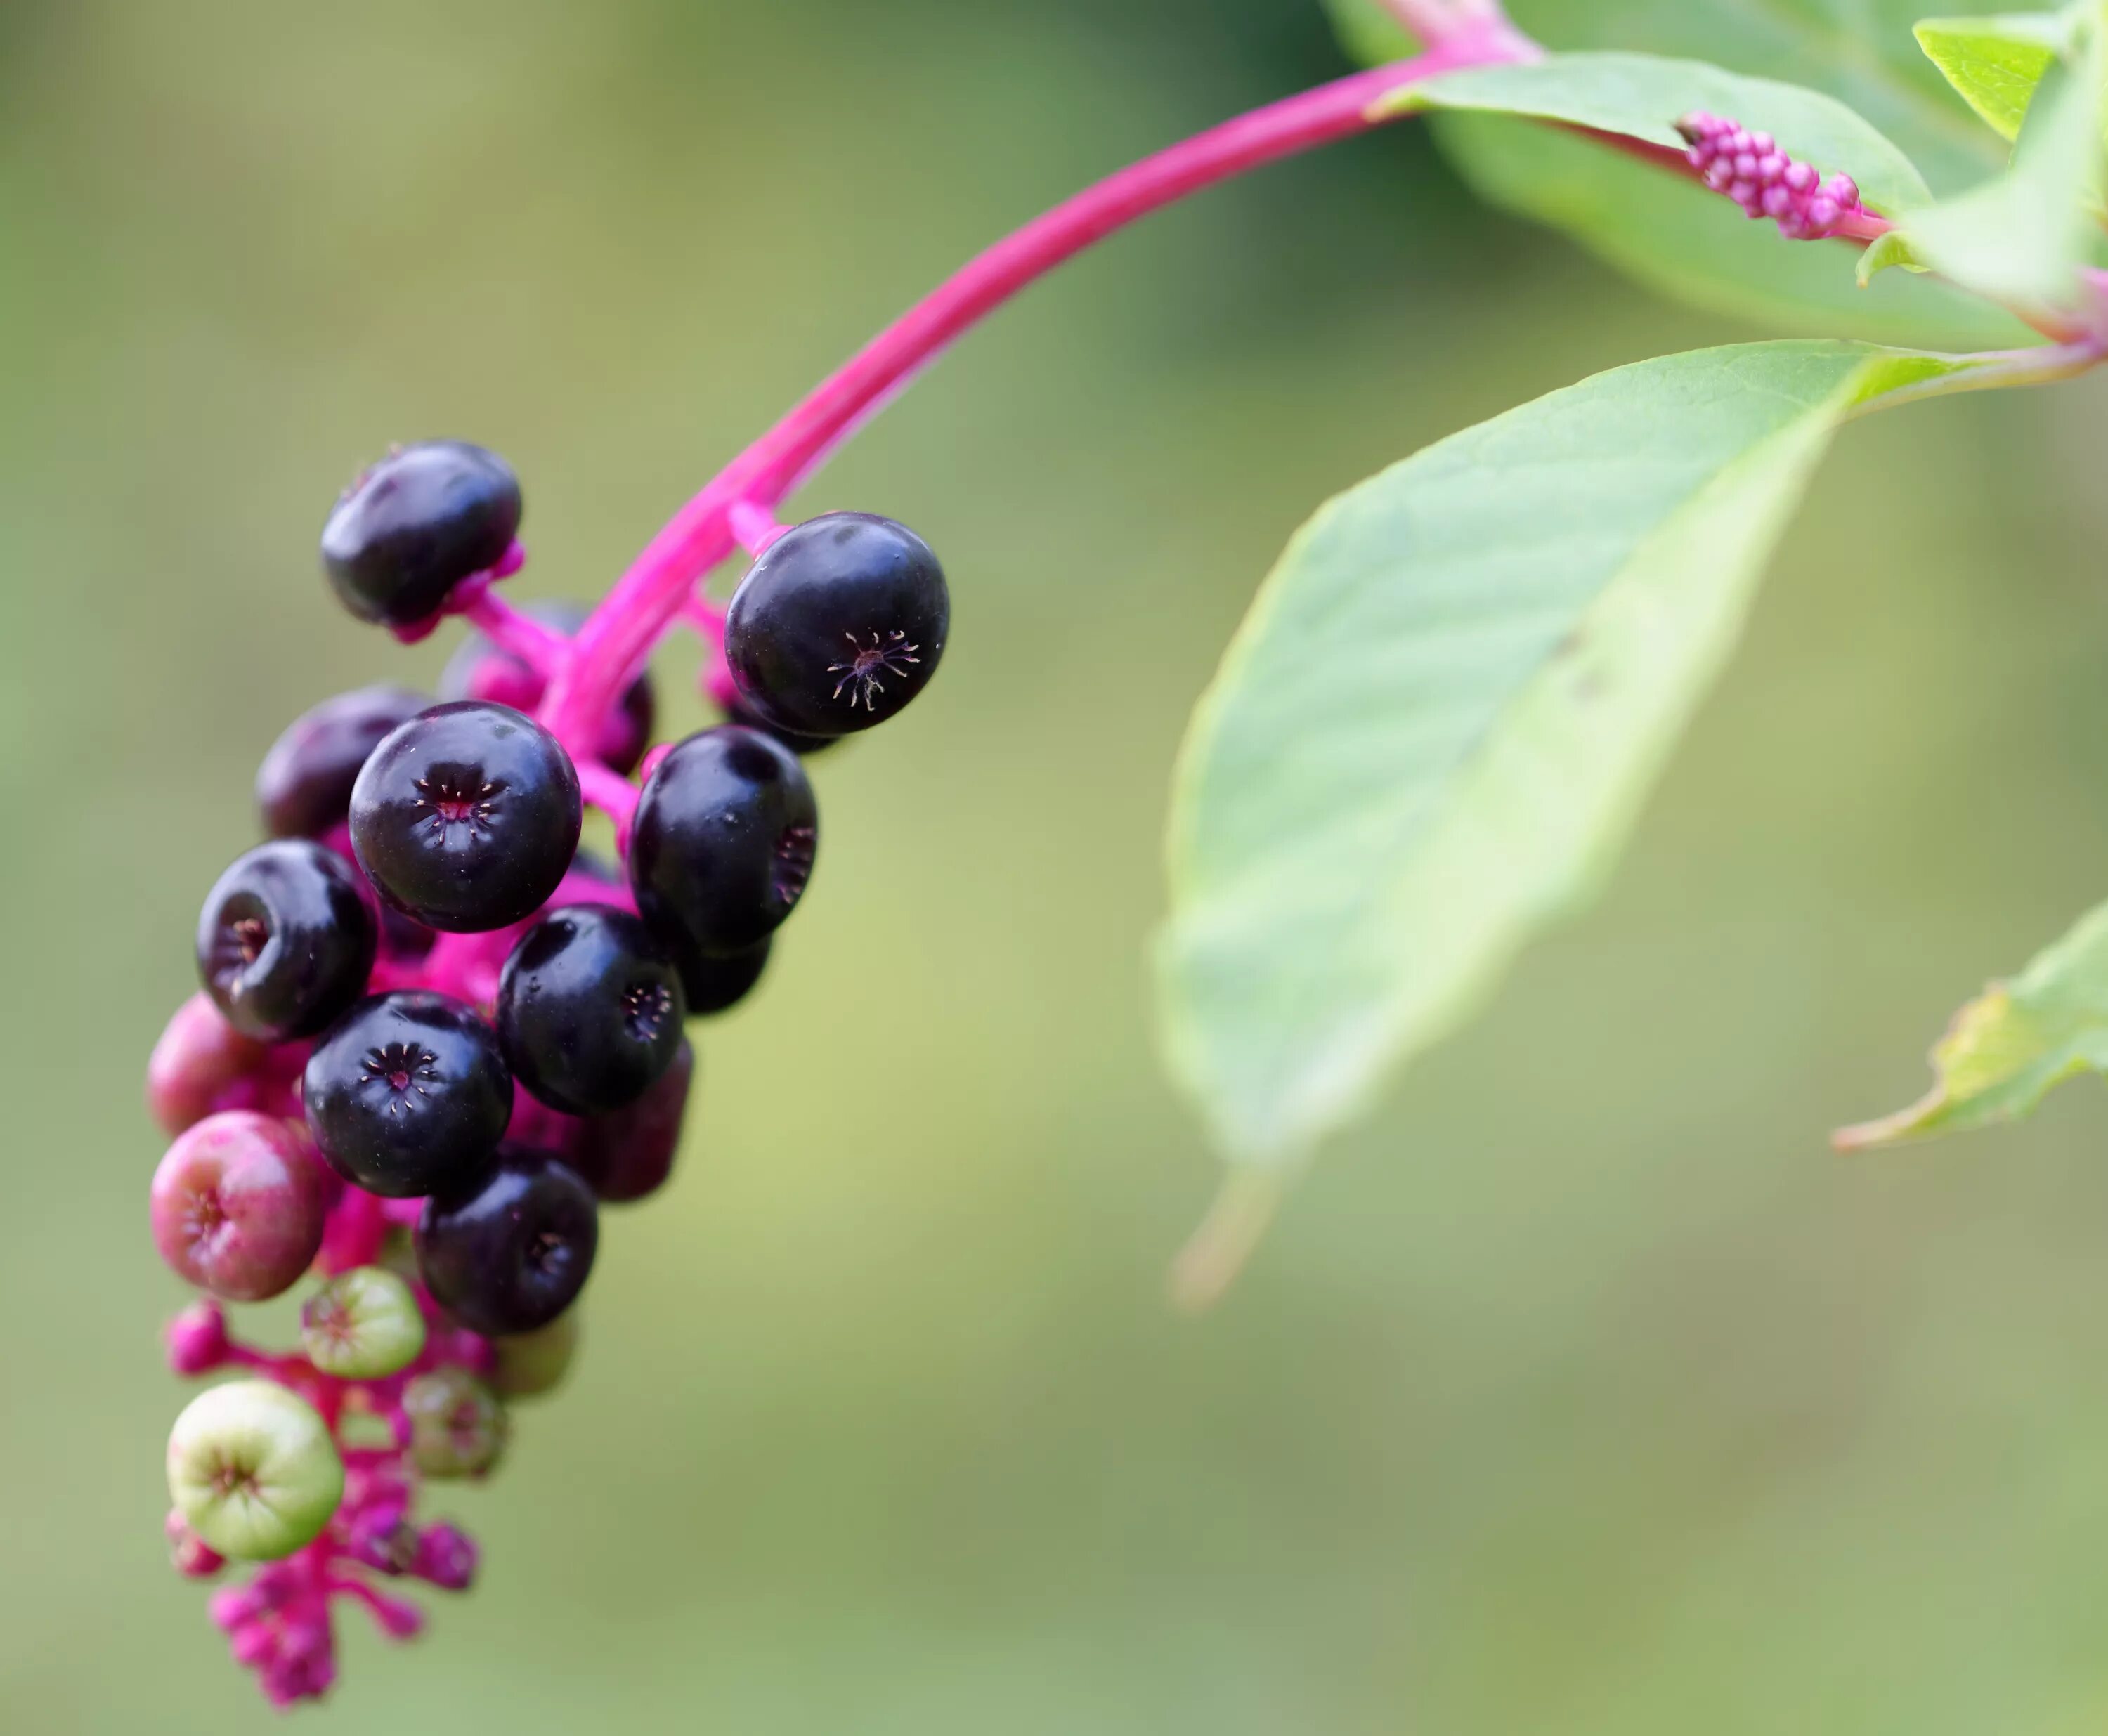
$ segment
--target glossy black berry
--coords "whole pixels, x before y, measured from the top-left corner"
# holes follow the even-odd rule
[[[473,632],[448,659],[437,687],[442,699],[489,699],[525,712],[532,712],[543,697],[547,682],[535,669]],[[633,770],[651,741],[656,712],[650,674],[642,672],[624,693],[606,725],[597,748],[598,757],[624,776]],[[561,600],[536,600],[520,605],[522,613],[565,634],[575,634],[589,614],[583,605]]]
[[[668,1179],[680,1146],[682,1124],[695,1069],[693,1047],[684,1040],[669,1068],[640,1099],[623,1109],[579,1121],[570,1145],[568,1160],[603,1203],[628,1203],[655,1193]]]
[[[775,728],[810,736],[836,736],[871,726],[897,713],[926,686],[936,670],[949,629],[948,591],[941,567],[926,544],[903,525],[876,515],[845,512],[824,515],[793,527],[768,547],[742,579],[729,605],[724,646],[727,663],[745,704]]]
[[[304,1102],[311,1131],[324,1157],[340,1176],[371,1192],[389,1197],[410,1197],[473,1186],[483,1176],[509,1122],[513,1105],[512,1081],[493,1029],[460,1001],[427,991],[403,991],[368,998],[354,1007],[323,1036],[309,1059],[303,1081]]]
[[[436,614],[460,580],[497,564],[514,541],[522,512],[518,479],[501,458],[479,446],[456,441],[433,441],[398,448],[363,472],[340,498],[324,526],[320,546],[325,572],[344,605],[361,619],[399,627],[414,625]]]
[[[363,898],[356,872],[333,852],[306,839],[282,839],[260,845],[236,860],[214,885],[200,914],[195,951],[200,983],[230,1026],[245,1037],[273,1043],[313,1035],[363,994],[376,951],[376,920]]]
[[[431,704],[426,697],[399,687],[379,684],[332,696],[303,713],[282,733],[264,757],[255,776],[255,798],[265,831],[269,836],[320,838],[345,820],[357,774],[381,740]]]
[[[665,1069],[680,1046],[686,1009],[682,981],[670,956],[636,915],[607,905],[583,904],[554,910],[524,936],[504,965],[497,1002],[497,1027],[503,1049],[518,1080],[535,1098],[576,1116],[608,1112],[635,1101]]]
[[[555,738],[525,715],[493,702],[463,701],[435,706],[391,733],[369,758],[354,788],[349,816],[351,839],[361,866],[383,898],[429,928],[456,932],[485,931],[523,920],[539,908],[561,882],[579,843],[582,811],[576,771]]]
[[[758,983],[768,963],[772,942],[769,938],[735,954],[707,955],[690,946],[677,949],[673,956],[687,1000],[687,1013],[691,1018],[725,1011],[744,998]]]
[[[691,951],[718,956],[745,951],[767,938],[794,907],[809,879],[817,845],[817,809],[811,788],[795,754],[768,735],[737,726],[721,726],[686,738],[664,756],[643,787],[633,825],[629,870],[641,915],[678,957]]]
[[[419,1270],[435,1300],[462,1324],[489,1337],[533,1331],[557,1317],[579,1294],[590,1271],[597,1244],[597,1210],[592,1193],[583,1180],[551,1154],[508,1145],[490,1173],[471,1188],[437,1194],[427,1201],[417,1226],[416,1243]]]

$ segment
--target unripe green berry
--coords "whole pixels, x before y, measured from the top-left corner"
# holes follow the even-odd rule
[[[171,1501],[196,1535],[221,1555],[240,1559],[276,1559],[291,1554],[316,1537],[328,1523],[344,1495],[345,1468],[335,1441],[318,1412],[298,1395],[269,1380],[247,1378],[200,1392],[179,1414],[169,1440],[166,1464]]]
[[[402,1404],[411,1425],[410,1451],[416,1464],[426,1475],[437,1478],[480,1475],[492,1468],[503,1452],[509,1433],[507,1416],[500,1400],[487,1384],[464,1369],[448,1367],[415,1377],[403,1388]]]
[[[426,1343],[426,1324],[413,1293],[401,1277],[376,1265],[352,1269],[333,1277],[304,1304],[301,1317],[301,1343],[309,1359],[322,1372],[347,1379],[374,1379],[397,1373],[417,1359]]]
[[[573,1360],[578,1343],[579,1310],[575,1305],[547,1325],[532,1332],[494,1339],[495,1364],[491,1383],[498,1393],[509,1399],[537,1396],[549,1392],[564,1378]]]

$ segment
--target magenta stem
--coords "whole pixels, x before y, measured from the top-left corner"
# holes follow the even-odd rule
[[[785,532],[786,528],[779,523],[772,510],[751,501],[740,501],[727,510],[727,526],[734,541],[751,556],[758,556]]]
[[[584,799],[608,815],[616,827],[618,852],[626,856],[633,819],[641,794],[637,786],[601,762],[587,759],[577,762],[576,771]]]
[[[485,585],[478,588],[457,612],[494,645],[547,678],[570,654],[571,643],[568,636],[540,623],[500,598]]]
[[[1536,46],[1498,17],[1472,17],[1426,52],[1400,63],[1348,76],[1237,117],[1122,169],[1056,207],[980,254],[882,332],[692,497],[646,546],[580,630],[572,659],[554,678],[539,715],[577,758],[584,758],[602,714],[685,604],[696,580],[732,551],[731,515],[743,504],[772,509],[861,421],[978,320],[1075,254],[1149,213],[1241,172],[1399,118],[1378,110],[1383,97],[1402,85],[1463,66],[1528,59]]]

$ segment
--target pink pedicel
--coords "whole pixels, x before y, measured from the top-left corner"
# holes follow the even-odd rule
[[[1677,123],[1677,130],[1687,142],[1686,160],[1707,187],[1731,198],[1752,218],[1771,218],[1788,239],[1817,239],[1842,233],[1873,217],[1861,204],[1858,189],[1849,176],[1840,173],[1824,181],[1810,164],[1796,161],[1779,149],[1771,134],[1748,130],[1731,119],[1696,111]]]
[[[723,704],[736,699],[722,653],[725,614],[700,595],[699,581],[737,551],[756,555],[783,532],[775,509],[831,452],[957,336],[1044,273],[1137,218],[1250,169],[1399,118],[1383,100],[1419,79],[1469,66],[1534,58],[1535,44],[1484,11],[1445,29],[1419,57],[1340,79],[1233,119],[1110,176],[984,252],[889,327],[703,488],[651,542],[573,638],[502,602],[493,588],[525,560],[516,542],[497,564],[460,582],[440,612],[394,632],[404,643],[419,641],[456,614],[547,682],[533,712],[571,756],[585,800],[610,815],[623,851],[640,789],[667,749],[647,753],[633,783],[598,755],[621,695],[662,637],[682,621],[702,634],[709,654],[700,684]],[[414,1376],[455,1368],[489,1379],[498,1369],[494,1344],[447,1320],[413,1275],[408,1280],[428,1324],[426,1348],[408,1369],[377,1380],[332,1377],[298,1353],[268,1351],[235,1336],[218,1301],[200,1299],[176,1315],[164,1333],[168,1365],[192,1379],[234,1370],[277,1382],[312,1403],[334,1437],[347,1472],[343,1500],[321,1534],[288,1558],[254,1566],[245,1583],[215,1590],[208,1608],[236,1660],[280,1707],[323,1697],[337,1677],[335,1618],[340,1605],[354,1604],[391,1641],[420,1633],[426,1616],[387,1585],[410,1579],[447,1592],[468,1590],[478,1569],[477,1545],[455,1525],[413,1519],[421,1482],[402,1394]],[[228,1111],[298,1120],[308,1042],[264,1048],[236,1037],[201,996],[178,1011],[150,1065],[149,1095],[155,1118],[174,1137]],[[421,958],[381,949],[368,989],[433,988],[488,1014],[507,956],[538,917],[493,932],[441,933]],[[387,1259],[390,1239],[417,1221],[422,1201],[377,1198],[331,1176],[322,1182],[327,1205],[313,1271],[325,1276]],[[574,1148],[585,1127],[518,1092],[508,1139],[561,1152]],[[167,1533],[172,1562],[185,1577],[210,1578],[229,1566],[178,1517]],[[613,884],[574,869],[544,907],[590,901],[635,906],[624,874]],[[345,850],[341,825],[328,842]]]

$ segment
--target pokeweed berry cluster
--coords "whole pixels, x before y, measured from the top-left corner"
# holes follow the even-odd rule
[[[1687,142],[1686,160],[1709,187],[1729,197],[1752,219],[1771,218],[1787,239],[1820,239],[1835,234],[1848,218],[1866,217],[1856,182],[1841,172],[1825,180],[1813,166],[1786,155],[1768,133],[1750,130],[1732,119],[1697,110],[1682,118],[1675,129]]]
[[[237,1559],[265,1563],[245,1585],[216,1593],[211,1614],[274,1703],[320,1696],[334,1680],[333,1607],[349,1599],[394,1638],[417,1632],[422,1615],[380,1583],[406,1576],[459,1590],[475,1575],[476,1546],[453,1525],[412,1518],[423,1480],[485,1475],[505,1449],[508,1405],[557,1383],[576,1345],[576,1302],[594,1265],[600,1206],[651,1195],[671,1172],[696,1070],[687,1020],[732,1006],[752,987],[815,865],[818,812],[800,756],[898,713],[935,674],[949,631],[943,570],[923,541],[889,519],[838,512],[755,535],[757,556],[712,630],[705,684],[732,720],[652,749],[653,689],[642,670],[568,740],[538,718],[588,617],[569,604],[505,606],[489,587],[520,567],[520,489],[504,461],[477,446],[439,441],[399,449],[359,477],[327,517],[321,552],[330,584],[354,614],[415,640],[456,612],[480,627],[447,666],[438,699],[380,686],[327,699],[290,726],[262,760],[255,794],[266,840],[238,857],[207,893],[195,936],[200,992],[176,1011],[148,1064],[149,1107],[173,1140],[151,1184],[151,1231],[168,1265],[205,1293],[169,1328],[169,1361],[182,1375],[234,1372],[182,1410],[168,1441],[169,1540],[179,1571],[203,1578]],[[223,1305],[278,1297],[313,1274],[296,1351],[274,1354],[235,1338]],[[579,847],[587,804],[613,819],[619,863],[601,863]]]

